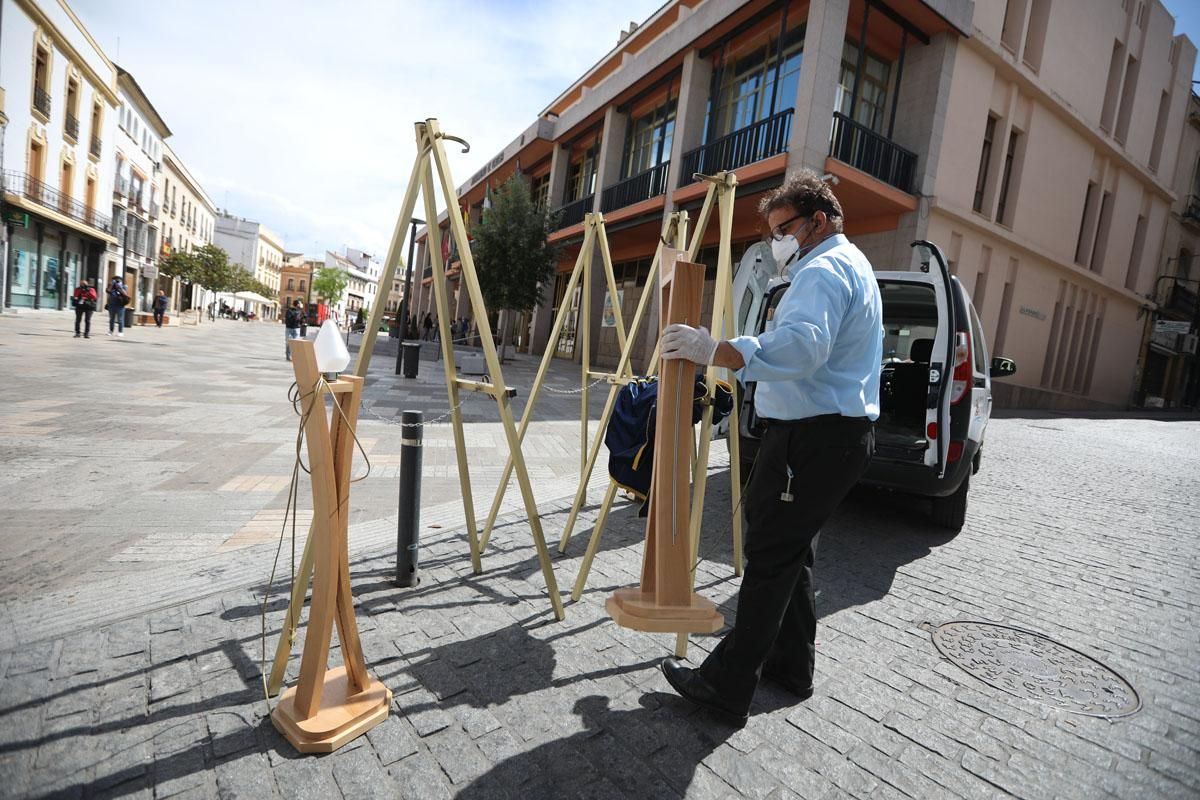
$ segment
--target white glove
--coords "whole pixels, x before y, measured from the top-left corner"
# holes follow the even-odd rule
[[[694,328],[684,324],[677,323],[666,327],[661,338],[661,356],[664,360],[681,359],[704,365],[711,364],[718,344],[704,327]]]

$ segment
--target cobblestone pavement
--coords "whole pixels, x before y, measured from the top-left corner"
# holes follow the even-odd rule
[[[254,366],[277,346],[276,331],[227,323],[224,331],[134,331],[123,340],[73,343],[107,347],[98,368],[131,378],[123,391],[86,392],[97,376],[71,377],[72,354],[54,342],[28,346],[19,336],[65,326],[41,317],[0,320],[0,363],[10,375],[32,376],[34,392],[6,381],[0,423],[6,512],[1,541],[6,598],[0,665],[0,781],[5,796],[230,797],[860,797],[1194,797],[1200,794],[1200,640],[1196,635],[1200,583],[1196,525],[1200,422],[1043,415],[994,419],[964,530],[955,537],[931,528],[920,502],[856,489],[823,533],[816,567],[820,621],[816,696],[802,704],[764,683],[748,727],[736,732],[675,697],[656,670],[672,639],[617,628],[602,611],[606,593],[637,580],[643,524],[623,502],[610,518],[587,592],[562,623],[553,622],[521,510],[506,511],[480,577],[471,574],[462,530],[451,521],[424,529],[420,587],[399,590],[391,584],[389,493],[354,487],[351,504],[374,517],[356,521],[352,570],[358,617],[370,669],[395,692],[391,717],[367,735],[330,756],[298,758],[271,727],[259,677],[260,658],[273,647],[283,613],[286,580],[267,588],[271,542],[162,562],[113,560],[157,531],[180,542],[225,536],[239,520],[279,506],[223,487],[244,472],[240,486],[271,493],[293,431],[276,387],[241,386],[252,367],[228,368],[200,342],[217,342]],[[948,663],[932,645],[929,627],[961,618],[994,621],[1044,633],[1103,662],[1130,681],[1144,704],[1137,714],[1113,720],[1073,714],[999,691]],[[730,566],[728,472],[719,446],[713,460],[697,584],[731,619],[737,583]],[[180,468],[167,427],[219,439],[221,451]],[[574,578],[595,511],[590,507],[556,569],[564,592]],[[570,502],[537,482],[546,536],[556,540]],[[160,333],[182,362],[209,365],[180,389],[150,336]],[[105,497],[120,477],[126,534],[113,530]],[[210,481],[205,489],[155,488],[189,471]],[[176,490],[196,496],[188,513],[168,514]],[[576,433],[562,435],[565,464],[574,465]],[[689,655],[698,660],[716,638],[696,637]],[[103,426],[117,408],[135,408],[108,431]],[[264,643],[259,604],[271,588]],[[159,586],[172,571],[179,585],[173,592]],[[379,448],[394,428],[380,423]],[[287,373],[263,360],[273,380]],[[144,583],[149,600],[130,600]]]

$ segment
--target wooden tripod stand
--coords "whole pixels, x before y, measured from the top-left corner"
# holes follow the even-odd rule
[[[582,282],[581,317],[576,328],[576,341],[582,341],[581,409],[581,470],[587,465],[584,455],[587,451],[588,437],[588,389],[590,381],[619,378],[623,382],[632,378],[614,373],[596,372],[591,369],[590,348],[592,274],[595,248],[599,246],[608,295],[613,311],[617,338],[620,349],[625,352],[627,341],[603,215],[599,213],[587,213],[584,220],[584,236],[578,256],[564,292],[564,297],[571,298],[578,285]],[[534,406],[538,398],[571,309],[569,302],[563,302],[558,310],[520,422],[518,438],[522,443],[531,419]],[[510,480],[514,462],[511,453],[507,461],[482,533],[480,549],[486,548]]]
[[[298,684],[284,692],[271,715],[273,724],[299,752],[331,752],[387,719],[392,693],[367,673],[355,618],[350,583],[347,536],[349,488],[354,439],[363,379],[353,375],[327,383],[318,372],[313,343],[296,339],[290,343],[297,385],[303,394],[302,409],[312,483],[314,513],[311,537],[315,566],[313,595]],[[327,670],[331,631],[336,623],[344,666]],[[326,419],[325,396],[328,392],[333,400],[332,424]]]
[[[682,360],[663,366],[659,380],[654,465],[641,582],[639,587],[618,590],[605,602],[608,613],[620,626],[651,632],[712,633],[720,629],[725,620],[714,604],[692,591],[691,564],[694,559],[689,536],[690,464],[692,460],[692,411],[695,364]],[[703,265],[664,258],[661,269],[662,327],[674,323],[699,324],[705,269]]]
[[[688,241],[686,261],[696,259],[715,207],[718,215],[718,262],[710,330],[717,338],[730,338],[734,331],[731,244],[733,215],[737,178],[732,172],[722,172],[712,176],[696,176],[709,184],[693,234],[688,238],[686,212],[676,212],[664,228],[662,242],[674,241],[679,248]],[[696,558],[707,482],[707,468],[712,432],[713,407],[705,406],[700,426],[699,443],[694,461],[695,487],[691,505],[689,534],[693,564]],[[742,572],[742,539],[740,453],[737,432],[741,423],[736,401],[729,419],[729,440],[734,574],[740,576]],[[587,487],[615,403],[617,391],[627,378],[613,385],[600,421],[600,430],[592,444],[581,480],[559,547],[563,553],[585,499]],[[581,598],[618,486],[611,479],[571,594],[573,601]],[[647,285],[653,285],[668,253],[661,244],[651,264]],[[713,398],[718,368],[709,366],[705,372],[707,396]],[[642,320],[643,305],[639,304],[628,333],[627,342],[634,340]],[[680,634],[675,651],[682,657],[686,652],[687,634]],[[647,369],[647,375],[655,372],[659,352],[657,345]],[[617,373],[628,367],[628,346],[621,358]],[[652,295],[648,289],[642,296],[643,303]]]

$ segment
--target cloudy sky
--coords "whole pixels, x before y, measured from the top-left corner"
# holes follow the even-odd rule
[[[287,249],[312,253],[351,246],[385,253],[415,154],[412,122],[429,117],[439,118],[445,131],[469,140],[471,153],[451,156],[454,182],[460,184],[529,125],[554,98],[616,44],[620,29],[650,16],[663,0],[623,0],[600,3],[575,0],[449,0],[434,3],[297,0],[169,2],[142,0],[71,0],[72,7],[111,59],[133,74],[174,134],[168,141],[219,207],[262,222],[283,236]]]

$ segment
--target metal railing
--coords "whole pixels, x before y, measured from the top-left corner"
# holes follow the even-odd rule
[[[560,207],[555,213],[559,216],[558,223],[559,230],[582,222],[585,215],[593,208],[594,193]]]
[[[34,85],[33,107],[47,117],[49,117],[51,112],[51,97],[42,87]]]
[[[96,136],[91,136],[90,151],[92,156],[98,159],[101,157],[102,147],[102,143],[100,138]]]
[[[830,156],[839,160],[903,191],[910,193],[917,160],[916,154],[904,149],[887,138],[856,122],[840,112],[834,112],[830,143]]]
[[[73,139],[77,141],[79,133],[79,121],[74,115],[69,112],[67,112],[65,116],[64,128],[66,133]]]
[[[113,231],[112,219],[73,199],[69,196],[22,172],[5,170],[3,174],[4,191],[22,197],[110,235]]]
[[[1182,217],[1183,222],[1195,225],[1200,225],[1200,196],[1195,195],[1191,195],[1187,197]]]
[[[1191,315],[1200,310],[1197,292],[1184,286],[1181,282],[1176,281],[1166,287],[1164,302],[1160,304],[1160,309],[1172,311],[1185,315]]]
[[[603,190],[601,200],[601,210],[606,213],[621,208],[661,195],[666,192],[669,167],[670,162],[666,161],[658,165],[621,181]]]
[[[684,154],[681,184],[691,183],[694,173],[712,174],[722,170],[732,170],[786,152],[794,109],[787,109],[740,129]]]

